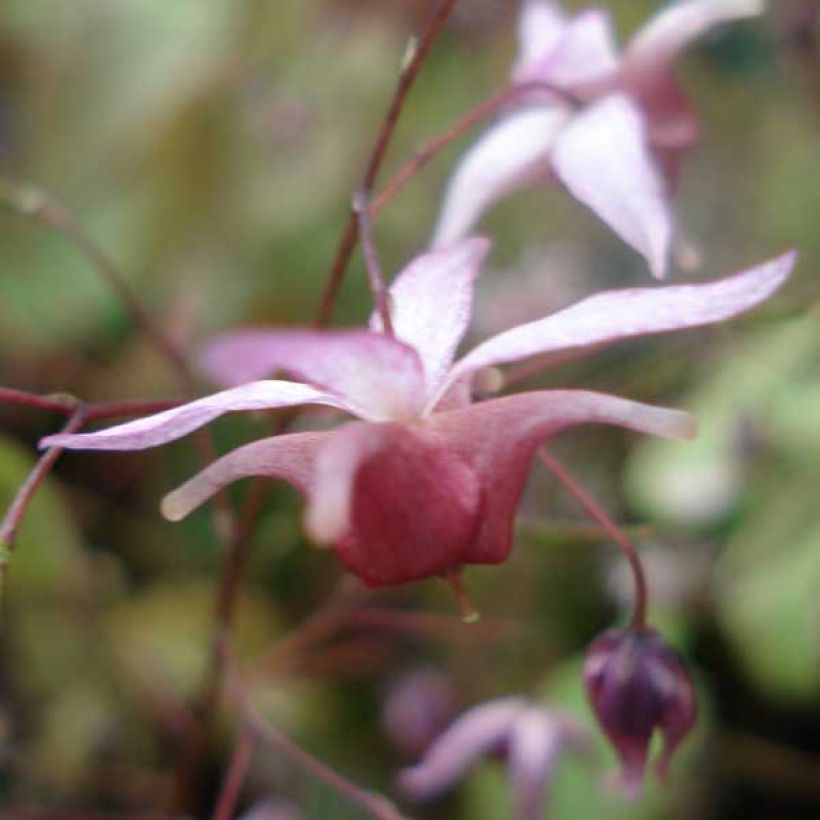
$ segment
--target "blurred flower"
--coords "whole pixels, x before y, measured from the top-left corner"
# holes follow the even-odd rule
[[[429,749],[420,763],[401,772],[398,785],[412,800],[429,800],[450,788],[465,775],[467,769],[480,758],[487,755],[500,755],[507,763],[513,796],[516,820],[536,820],[541,817],[544,798],[561,755],[568,750],[589,751],[590,743],[586,732],[570,715],[518,698],[505,698],[486,702],[467,711],[446,730]]]
[[[471,316],[474,282],[489,247],[487,240],[474,238],[417,258],[397,278],[389,291],[394,338],[383,332],[377,316],[368,328],[343,331],[251,330],[231,332],[212,342],[205,353],[205,367],[219,381],[237,386],[167,411],[95,433],[46,437],[41,445],[78,449],[133,450],[156,446],[180,438],[228,412],[272,409],[317,404],[336,408],[364,420],[331,431],[294,433],[255,441],[220,458],[163,500],[163,513],[172,520],[181,519],[227,484],[250,475],[283,479],[308,495],[307,530],[319,542],[333,545],[340,560],[369,586],[380,586],[457,573],[463,564],[502,562],[512,549],[514,514],[536,449],[546,437],[577,424],[604,423],[671,438],[690,438],[695,431],[690,415],[584,390],[533,391],[472,404],[472,381],[481,370],[525,358],[587,351],[621,339],[703,325],[736,315],[769,297],[788,276],[796,258],[790,253],[759,267],[711,284],[617,291],[595,295],[553,315],[494,336],[453,364],[453,357]],[[303,381],[253,380],[282,369]]]
[[[406,673],[393,683],[384,704],[381,720],[384,731],[396,748],[410,758],[422,755],[434,739],[443,729],[453,716],[457,700],[454,687],[449,678],[432,668],[422,667]]]
[[[610,16],[604,9],[591,9],[569,18],[550,0],[524,0],[520,20],[520,53],[512,75],[512,84],[542,83],[555,92],[538,91],[526,97],[525,104],[507,112],[464,156],[451,178],[431,245],[443,246],[469,233],[486,209],[507,193],[555,178],[645,258],[655,276],[664,276],[673,227],[666,183],[674,181],[680,154],[698,139],[698,122],[673,73],[673,63],[684,48],[713,26],[729,20],[751,16],[763,10],[763,0],[691,0],[675,4],[658,13],[632,38],[621,56],[617,54]]]
[[[664,747],[656,764],[656,771],[661,778],[665,777],[670,759],[677,747],[693,728],[696,718],[695,693],[688,675],[678,656],[654,630],[644,627],[609,631],[597,638],[588,649],[584,666],[584,677],[588,696],[598,721],[614,746],[622,764],[622,782],[627,795],[637,796],[641,789],[651,738],[657,728],[663,735]]]
[[[303,815],[297,806],[290,801],[271,797],[267,797],[253,804],[245,813],[240,816],[239,820],[301,820]]]

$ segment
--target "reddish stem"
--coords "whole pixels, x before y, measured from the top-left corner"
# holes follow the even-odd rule
[[[633,576],[635,591],[635,600],[631,625],[635,628],[642,628],[646,623],[648,593],[645,574],[638,551],[627,535],[611,518],[599,503],[576,481],[563,464],[550,453],[545,447],[541,447],[538,452],[539,459],[565,487],[591,517],[617,545],[629,563]]]
[[[367,194],[362,188],[354,198],[353,207],[357,216],[359,234],[371,291],[382,325],[385,334],[391,337],[395,336],[392,324],[390,306],[390,296],[379,263],[372,230],[372,225],[369,210],[369,199]]]
[[[245,778],[251,758],[252,748],[252,741],[248,729],[241,728],[235,744],[231,762],[222,785],[216,808],[213,815],[213,820],[230,820],[234,815],[243,782]]]

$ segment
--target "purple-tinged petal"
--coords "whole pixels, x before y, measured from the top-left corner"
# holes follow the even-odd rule
[[[486,132],[464,156],[451,177],[431,244],[435,247],[447,246],[467,235],[485,211],[498,199],[511,192],[551,178],[550,156],[556,136],[568,119],[569,112],[563,105],[556,103],[517,111],[504,117]]]
[[[568,17],[553,0],[523,0],[518,22],[519,44],[519,56],[514,75],[520,70],[524,70],[528,65],[550,53],[564,35],[568,24]]]
[[[545,794],[553,775],[553,771],[563,747],[563,732],[555,719],[546,709],[539,707],[529,707],[516,718],[509,739],[508,763],[516,820],[538,820],[542,817]]]
[[[642,115],[633,102],[623,95],[615,94],[604,98],[576,117],[556,138],[552,159],[554,172],[576,198],[588,206],[626,242],[645,257],[653,274],[660,278],[665,275],[672,231],[672,217],[666,199],[663,180],[648,149],[646,129]]]
[[[203,368],[218,384],[235,385],[283,370],[293,376],[337,395],[350,405],[361,409],[367,418],[379,420],[410,417],[416,414],[423,402],[424,386],[421,364],[415,351],[409,346],[382,334],[366,330],[325,331],[247,329],[226,333],[213,339],[205,348],[202,355]]]
[[[335,396],[298,383],[270,380],[254,382],[213,394],[169,410],[96,432],[83,434],[57,434],[43,438],[39,444],[42,448],[55,446],[72,449],[107,450],[138,450],[156,446],[176,440],[198,429],[226,413],[236,411],[260,411],[314,404],[334,407],[359,416],[360,411]]]
[[[212,463],[164,498],[161,505],[162,514],[169,520],[179,521],[229,484],[247,477],[266,477],[284,480],[307,495],[312,486],[315,467],[316,453],[321,445],[332,432],[304,432],[277,436],[255,441],[232,451]]]
[[[392,424],[371,424],[355,423],[336,432],[317,456],[316,480],[306,521],[309,532],[320,542],[334,542],[337,555],[347,568],[371,587],[395,584],[443,574],[460,565],[460,558],[468,549],[480,516],[480,488],[474,472],[440,434],[426,428]]]
[[[619,68],[619,58],[610,16],[606,10],[593,8],[578,15],[566,25],[560,38],[538,55],[525,61],[521,60],[512,74],[515,83],[540,82],[583,95],[585,89],[596,88],[604,82],[613,80]]]
[[[525,703],[517,698],[506,698],[488,702],[467,711],[446,730],[429,749],[420,763],[401,772],[398,781],[401,790],[413,799],[421,801],[431,799],[454,785],[464,774],[469,767],[482,756],[501,746],[518,717],[527,707]]]
[[[420,357],[423,366],[428,396],[439,384],[450,367],[453,357],[470,321],[473,303],[474,283],[490,247],[489,239],[472,237],[447,247],[419,256],[400,273],[390,287],[391,303],[390,311],[393,328],[397,338],[414,349]],[[380,331],[381,322],[377,314],[371,320],[371,326]]]
[[[592,296],[549,317],[519,326],[489,339],[478,346],[454,366],[447,381],[449,385],[481,368],[510,362],[537,355],[556,354],[608,344],[627,338],[697,327],[727,319],[751,309],[770,297],[788,278],[796,261],[796,252],[789,252],[763,264],[715,282],[653,288],[639,288],[607,292]]]
[[[692,438],[695,430],[693,417],[684,412],[651,406],[605,394],[573,390],[530,392],[487,401],[462,409],[439,413],[430,417],[428,426],[446,438],[450,447],[476,473],[482,489],[482,504],[479,529],[462,556],[462,563],[499,563],[507,557],[512,546],[515,513],[536,448],[549,436],[576,425],[589,423],[612,424],[637,431],[674,439]]]

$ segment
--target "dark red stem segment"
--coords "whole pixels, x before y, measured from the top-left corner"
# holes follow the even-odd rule
[[[250,733],[247,729],[241,728],[235,743],[234,750],[229,768],[225,776],[212,820],[230,820],[234,817],[241,790],[250,763],[253,747]]]

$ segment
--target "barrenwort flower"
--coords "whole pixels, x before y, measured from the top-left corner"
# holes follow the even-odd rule
[[[634,797],[640,792],[652,736],[656,730],[663,735],[664,745],[656,764],[657,774],[664,779],[672,755],[694,726],[697,714],[695,695],[691,681],[679,657],[652,628],[641,627],[608,631],[596,639],[588,649],[584,666],[584,678],[588,697],[597,719],[616,751],[621,761],[623,786],[627,794]]]
[[[521,103],[508,110],[464,155],[451,177],[431,243],[435,248],[464,237],[493,203],[510,193],[544,181],[558,180],[628,244],[645,257],[655,277],[664,276],[673,229],[669,197],[681,154],[698,140],[699,126],[691,106],[673,74],[674,61],[691,42],[719,23],[759,14],[764,8],[763,0],[685,0],[659,11],[629,42],[620,56],[617,52],[611,19],[605,9],[591,9],[569,18],[550,0],[524,0],[519,25],[520,53],[512,74],[513,87],[539,83],[546,89],[527,94]]]
[[[205,352],[205,367],[218,382],[238,385],[164,412],[94,433],[48,436],[41,445],[78,449],[137,450],[174,441],[228,412],[315,405],[326,405],[362,419],[331,431],[290,433],[252,442],[217,460],[163,500],[165,517],[178,521],[230,482],[253,475],[283,479],[307,495],[306,527],[315,540],[332,546],[346,567],[370,586],[392,585],[433,576],[450,577],[464,565],[501,563],[512,549],[514,515],[536,448],[549,436],[578,424],[603,423],[670,438],[690,438],[695,432],[690,415],[586,390],[539,390],[472,403],[472,380],[483,369],[531,357],[588,351],[622,339],[703,325],[737,315],[769,297],[788,276],[796,258],[792,253],[715,283],[601,293],[548,317],[502,332],[454,363],[454,354],[470,320],[475,280],[490,244],[486,239],[473,238],[416,258],[396,279],[390,290],[393,336],[384,333],[376,316],[368,329],[329,331],[252,329],[228,333],[212,342]],[[301,381],[257,380],[281,369]]]

